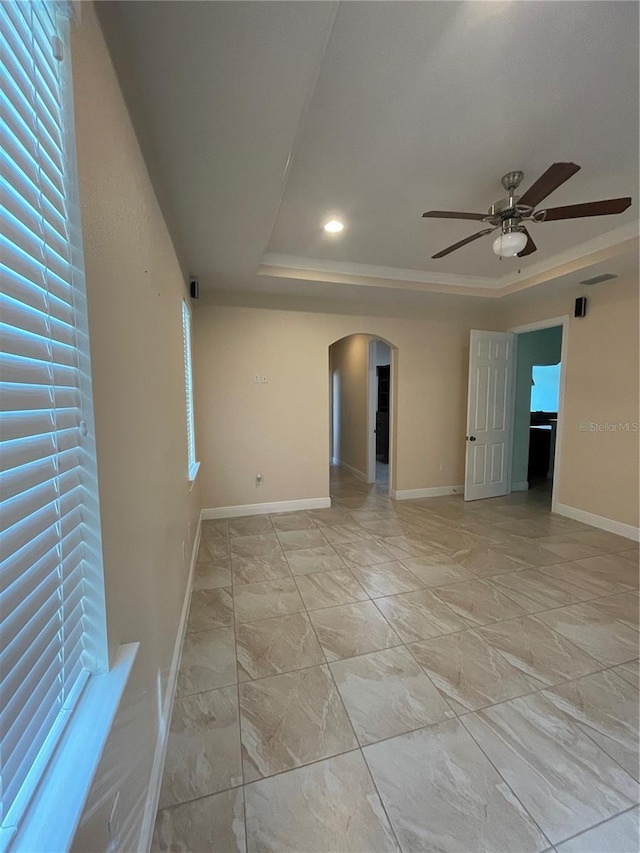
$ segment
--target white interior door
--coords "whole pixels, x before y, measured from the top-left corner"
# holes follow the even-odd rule
[[[510,477],[513,419],[513,404],[515,361],[515,335],[511,333],[492,332],[472,330],[470,334],[470,352],[464,500],[474,500],[507,494],[510,490]]]

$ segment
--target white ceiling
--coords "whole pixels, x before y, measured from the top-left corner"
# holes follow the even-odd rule
[[[631,2],[562,2],[398,2],[135,2],[98,4],[148,160],[185,263],[207,290],[279,292],[305,280],[332,282],[332,293],[377,281],[376,291],[409,287],[414,290],[501,287],[521,280],[536,283],[534,272],[553,269],[560,261],[589,255],[583,266],[601,259],[595,250],[629,251],[638,218],[638,4]],[[421,219],[428,208],[481,212],[504,195],[499,178],[510,169],[524,170],[523,190],[554,161],[576,161],[583,169],[541,205],[554,206],[626,195],[635,197],[630,210],[619,216],[534,224],[529,228],[540,250],[527,258],[498,261],[488,236],[439,261],[430,255],[484,227],[483,223]],[[333,215],[344,219],[347,228],[339,238],[326,237],[321,224]]]

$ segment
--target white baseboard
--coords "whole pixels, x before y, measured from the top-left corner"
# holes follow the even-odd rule
[[[511,487],[511,491],[527,491],[529,488],[529,484],[527,480],[524,481],[512,482]]]
[[[435,497],[458,494],[462,494],[464,490],[464,485],[456,485],[454,486],[430,487],[418,489],[400,490],[391,490],[390,494],[393,499],[400,500],[404,500]]]
[[[562,504],[556,503],[552,510],[557,513],[572,519],[629,539],[636,542],[640,540],[640,528],[605,517],[593,514],[577,508]]]
[[[221,507],[203,509],[201,513],[201,520],[208,520],[265,514],[331,508],[331,501],[330,497],[295,500]]]
[[[162,709],[162,714],[144,811],[139,846],[139,850],[148,852],[151,848],[156,815],[159,801],[171,719],[184,638],[186,629],[198,550],[200,541],[203,516],[201,511],[194,542],[189,572],[181,614]]]
[[[337,464],[357,478],[366,482],[367,482],[367,477],[366,473],[359,470],[345,462],[340,460],[336,460]]]

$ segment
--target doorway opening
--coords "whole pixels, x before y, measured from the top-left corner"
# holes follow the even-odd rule
[[[511,491],[529,491],[531,497],[545,503],[554,503],[557,483],[557,462],[563,391],[563,368],[566,339],[563,318],[512,330],[516,333],[517,355],[515,379],[513,443],[512,448]]]
[[[330,431],[330,459],[332,464],[339,466],[367,484],[374,486],[374,491],[383,494],[393,494],[394,441],[393,430],[393,417],[395,392],[394,371],[396,348],[389,342],[373,335],[354,334],[338,340],[329,347]]]

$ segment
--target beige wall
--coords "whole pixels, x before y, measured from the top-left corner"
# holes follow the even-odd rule
[[[567,336],[566,383],[560,456],[556,456],[556,475],[559,479],[559,503],[638,528],[638,508],[639,432],[623,431],[586,432],[579,429],[580,422],[607,423],[638,422],[639,397],[638,346],[638,280],[629,278],[590,287],[561,288],[556,295],[552,291],[543,296],[534,293],[508,300],[502,306],[504,329],[568,314],[570,318]],[[583,318],[573,318],[574,297],[583,295],[588,297],[587,315]]]
[[[455,310],[434,310],[429,320],[416,320],[322,314],[198,304],[194,312],[194,366],[196,425],[201,470],[202,506],[209,508],[329,496],[329,378],[328,347],[351,333],[380,337],[397,347],[396,371],[397,409],[395,415],[394,434],[397,453],[393,488],[401,490],[463,483],[469,328],[496,327],[488,305],[484,312],[461,305]],[[267,374],[269,383],[257,385],[252,382],[255,373]],[[264,473],[264,485],[255,487],[255,473]]]
[[[370,337],[359,334],[342,339],[330,347],[329,354],[333,386],[333,395],[332,399],[337,423],[334,431],[333,456],[343,463],[358,471],[366,478],[367,474],[367,451],[369,347]]]
[[[80,190],[89,314],[109,644],[110,654],[121,644],[137,640],[142,644],[131,679],[103,758],[76,842],[76,850],[106,850],[107,813],[119,789],[124,850],[137,850],[140,814],[146,795],[158,727],[158,700],[166,685],[186,586],[192,542],[197,526],[200,501],[198,489],[188,492],[181,311],[185,285],[163,220],[91,4],[82,3],[80,26],[72,25],[72,51]]]

